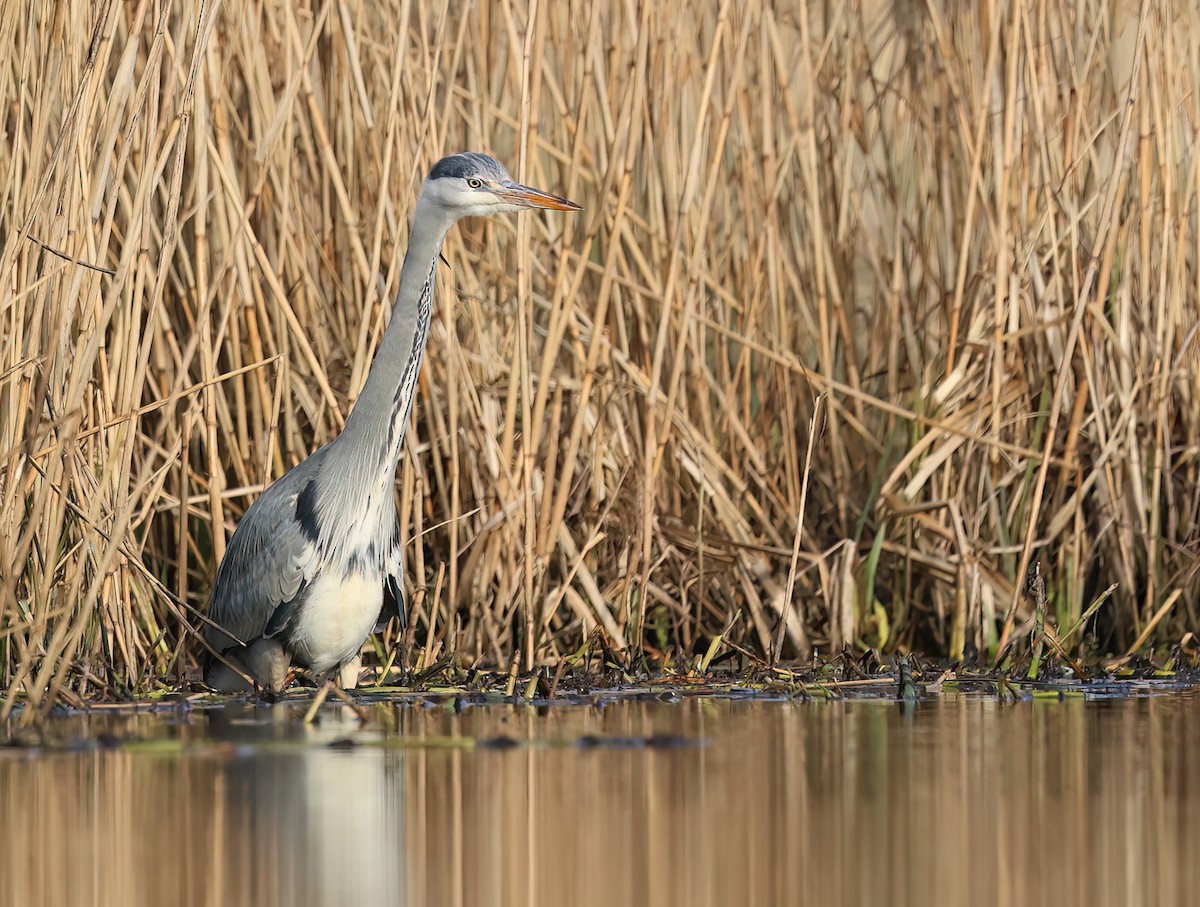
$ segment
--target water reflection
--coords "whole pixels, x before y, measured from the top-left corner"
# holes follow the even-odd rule
[[[922,704],[911,716],[880,702],[801,704],[708,700],[532,710],[497,706],[454,712],[411,705],[378,707],[376,730],[358,731],[346,713],[332,708],[319,729],[301,729],[282,708],[219,712],[172,723],[151,715],[65,722],[63,736],[111,732],[184,744],[46,755],[0,748],[0,902],[27,904],[374,904],[447,905],[917,903],[1038,904],[1187,903],[1200,887],[1200,833],[1189,819],[1200,807],[1200,698],[1183,695],[1122,701],[1001,704],[977,698]],[[499,736],[537,742],[516,748],[455,747],[455,739]],[[655,748],[630,744],[655,733],[706,741],[703,746]],[[572,745],[584,735],[627,739],[617,747]],[[349,735],[366,745],[344,749],[325,745]],[[379,744],[400,739],[430,744],[416,749]]]

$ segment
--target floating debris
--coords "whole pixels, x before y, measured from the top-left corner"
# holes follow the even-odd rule
[[[500,735],[498,736],[478,741],[476,744],[476,749],[491,749],[504,750],[513,749],[521,746],[521,743],[513,737],[506,735]]]

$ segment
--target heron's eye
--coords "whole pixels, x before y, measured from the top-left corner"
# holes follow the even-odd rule
[[[477,178],[468,178],[466,181],[469,188],[473,189],[477,189],[481,188],[483,184],[481,180]]]

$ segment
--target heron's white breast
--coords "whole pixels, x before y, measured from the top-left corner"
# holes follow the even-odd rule
[[[309,668],[318,676],[347,661],[357,653],[374,626],[382,606],[383,588],[381,577],[373,572],[332,570],[324,572],[314,580],[297,621],[292,648],[308,654]]]

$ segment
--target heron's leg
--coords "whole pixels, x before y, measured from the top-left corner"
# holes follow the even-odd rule
[[[361,655],[357,655],[344,665],[336,672],[338,676],[340,685],[343,690],[353,690],[358,686],[359,678],[362,668],[362,659]]]

